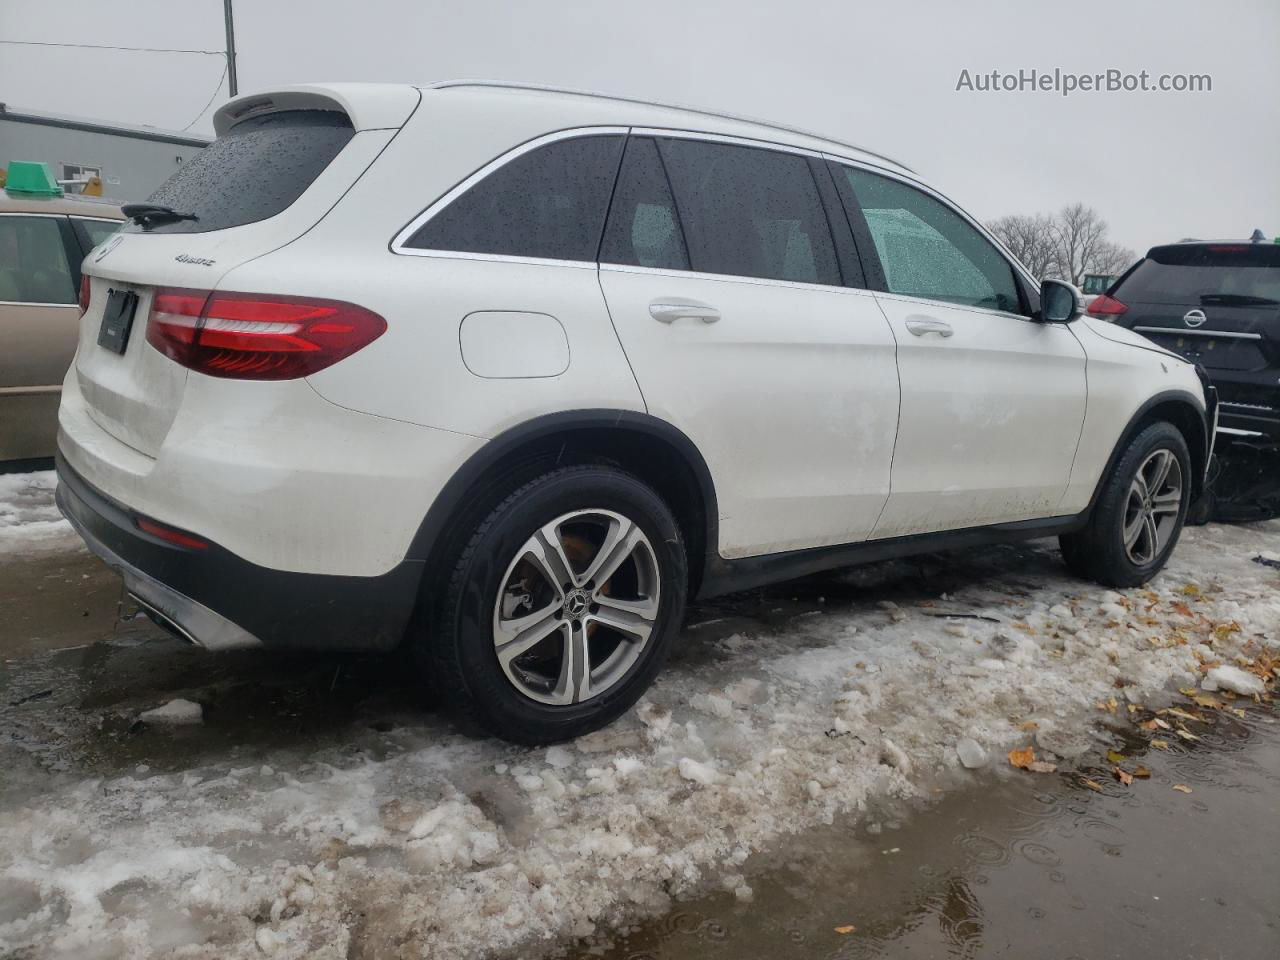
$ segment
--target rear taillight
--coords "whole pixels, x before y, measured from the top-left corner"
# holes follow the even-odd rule
[[[86,275],[82,274],[79,292],[79,306],[81,314],[87,313],[90,301],[90,278]]]
[[[286,296],[162,289],[153,298],[146,340],[177,363],[210,376],[259,380],[284,380],[307,376],[340,361],[371,343],[387,329],[385,319],[361,307],[345,302]]]
[[[1113,317],[1127,312],[1128,308],[1125,304],[1105,294],[1100,294],[1087,308],[1088,315],[1096,317]]]

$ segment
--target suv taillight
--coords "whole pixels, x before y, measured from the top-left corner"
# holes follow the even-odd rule
[[[79,292],[79,307],[82,315],[88,311],[90,300],[90,278],[86,275],[82,274]]]
[[[1128,308],[1125,304],[1105,294],[1101,294],[1087,307],[1087,313],[1092,316],[1099,317],[1110,317],[1119,315],[1127,312]]]
[[[257,380],[285,380],[307,376],[340,361],[371,343],[387,329],[384,318],[356,305],[340,301],[285,296],[172,289],[160,289],[154,295],[147,331],[147,342],[176,362],[209,376]]]

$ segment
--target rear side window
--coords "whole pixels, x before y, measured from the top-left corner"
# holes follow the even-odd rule
[[[676,270],[689,270],[689,261],[676,208],[656,146],[652,139],[632,137],[628,142],[612,204],[600,255],[600,262]]]
[[[842,167],[856,198],[882,266],[888,292],[1008,312],[1021,312],[1021,303],[1011,266],[990,241],[950,207],[909,185],[856,168]]]
[[[756,148],[679,139],[659,140],[661,152],[678,207],[693,271],[832,285],[842,283],[833,243],[821,199],[806,159],[802,156]]]
[[[412,248],[577,261],[595,261],[624,140],[620,135],[601,135],[560,140],[531,150],[505,163],[438,212],[410,237],[405,245]]]
[[[1113,294],[1125,303],[1138,303],[1264,306],[1280,304],[1280,244],[1205,244],[1154,248],[1119,284]]]
[[[306,190],[352,138],[354,132],[348,116],[338,111],[299,110],[274,113],[243,120],[187,162],[149,198],[149,202],[169,206],[178,212],[196,214],[197,220],[162,221],[147,228],[148,233],[197,233],[219,230],[261,221],[284,211]],[[131,222],[124,229],[129,232],[141,232],[142,226]]]
[[[0,302],[17,302],[51,304],[68,304],[76,301],[75,287],[59,222],[62,217],[0,216]]]
[[[115,233],[121,225],[120,221],[92,219],[72,216],[71,220],[78,239],[85,253]]]

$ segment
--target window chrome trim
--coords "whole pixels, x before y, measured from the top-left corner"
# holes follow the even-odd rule
[[[966,311],[982,315],[1012,319],[1041,326],[1064,326],[1064,323],[1042,323],[1026,315],[990,308],[964,304],[952,301],[884,291],[873,291],[878,298],[917,304],[925,307],[932,306]]]
[[[711,274],[692,271],[675,271],[593,261],[568,260],[511,255],[413,248],[406,245],[408,240],[427,222],[473,186],[513,160],[542,146],[562,140],[591,136],[623,135],[684,139],[769,150],[854,166],[896,180],[922,191],[953,211],[972,226],[1002,254],[1011,267],[1038,289],[1039,283],[1004,246],[979,223],[946,197],[915,178],[872,162],[799,146],[762,139],[679,128],[597,125],[563,129],[539,136],[518,145],[488,162],[453,187],[423,210],[395,235],[390,245],[391,252],[398,255],[585,268],[608,267],[612,269],[714,279],[724,279],[833,290],[855,290],[875,294],[881,293],[867,288],[765,279],[732,274]],[[898,294],[886,294],[922,302],[945,305],[1034,322],[1029,316]]]
[[[407,246],[408,240],[427,222],[474,186],[502,167],[523,155],[546,145],[563,140],[594,136],[627,136],[630,127],[612,125],[569,128],[538,136],[519,145],[493,159],[462,180],[432,203],[397,233],[390,244],[390,249],[393,254],[454,259],[523,263],[536,265],[567,266],[595,269],[596,260],[584,261],[472,252],[415,248]]]
[[[67,301],[57,301],[53,302],[43,301],[20,301],[0,300],[0,307],[18,306],[27,307],[54,307],[61,308],[78,306],[78,301],[74,299]]]
[[[1148,333],[1154,333],[1179,336],[1196,336],[1212,338],[1235,339],[1251,341],[1260,341],[1264,338],[1259,334],[1250,332],[1235,332],[1208,330],[1201,328],[1156,327],[1139,325],[1132,328],[1135,332]]]
[[[0,217],[17,217],[40,218],[66,218],[72,215],[65,213],[37,212],[9,211],[0,211]]]
[[[710,273],[687,270],[614,263],[602,261],[598,264],[601,271],[638,274],[679,279],[740,283],[821,292],[875,296],[876,292],[863,287],[825,284],[805,281],[796,281],[731,274]]]

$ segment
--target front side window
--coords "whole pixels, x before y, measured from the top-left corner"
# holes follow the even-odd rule
[[[404,245],[411,248],[578,261],[595,261],[624,138],[616,135],[598,135],[561,140],[530,150],[497,168],[429,219]]]
[[[53,304],[69,304],[76,302],[76,293],[59,223],[59,217],[0,216],[0,301]]]
[[[1021,313],[1021,302],[1010,264],[991,242],[954,210],[925,193],[906,184],[859,169],[842,167],[856,198],[884,271],[887,292],[975,307]]]
[[[683,226],[692,270],[700,272],[839,286],[841,277],[825,212],[807,160],[802,156],[757,148],[679,139],[661,139],[659,144]]]

